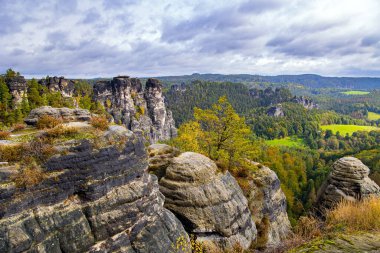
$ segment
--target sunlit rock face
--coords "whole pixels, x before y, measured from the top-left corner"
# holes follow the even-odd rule
[[[164,98],[162,94],[162,86],[158,80],[154,79],[148,79],[144,89],[139,79],[126,76],[118,76],[109,81],[105,81],[97,82],[94,87],[94,99],[102,103],[106,109],[112,116],[115,122],[123,124],[129,129],[133,131],[142,130],[151,143],[155,143],[159,140],[166,140],[176,136],[177,132],[171,111],[167,110],[164,102]]]
[[[353,157],[342,157],[333,164],[331,173],[328,177],[327,181],[323,184],[318,193],[318,198],[315,206],[318,212],[322,215],[327,210],[332,208],[340,201],[344,199],[346,200],[353,201],[359,200],[366,197],[374,195],[380,195],[380,187],[373,181],[369,177],[370,169],[358,159]]]
[[[164,198],[159,189],[156,176],[147,173],[148,161],[142,138],[132,135],[130,131],[111,128],[103,138],[108,138],[112,135],[125,135],[126,143],[122,146],[107,146],[103,148],[95,147],[87,141],[83,141],[80,145],[70,148],[65,155],[57,155],[53,157],[43,165],[44,180],[36,185],[25,188],[16,185],[11,178],[14,171],[8,168],[8,173],[2,173],[0,179],[0,252],[47,252],[51,253],[60,252],[127,252],[131,253],[144,252],[177,252],[173,246],[179,237],[188,242],[188,236],[181,223],[170,211],[163,207]]]
[[[166,169],[165,176],[159,181],[160,187],[160,191],[165,195],[165,207],[172,211],[181,221],[187,231],[196,235],[199,241],[210,242],[223,249],[229,249],[239,243],[245,250],[250,246],[252,241],[256,238],[256,228],[249,209],[247,200],[244,196],[242,191],[234,178],[229,172],[225,173],[218,173],[216,164],[211,160],[203,155],[191,152],[185,152],[173,158],[170,164]]]
[[[61,93],[63,97],[73,97],[75,89],[74,81],[72,80],[66,79],[63,77],[58,77],[54,76],[56,77],[47,77],[49,78],[39,80],[39,84],[40,84],[47,87],[51,92],[59,92]]]
[[[27,87],[28,89],[27,83],[24,77],[22,76],[14,76],[16,77],[6,78],[6,80],[5,80],[10,92],[12,95],[14,104],[17,105],[21,103],[23,98],[26,98],[27,94]]]

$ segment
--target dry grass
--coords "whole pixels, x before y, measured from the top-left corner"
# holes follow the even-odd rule
[[[62,123],[62,120],[55,118],[51,116],[45,115],[43,115],[38,121],[36,126],[37,126],[38,129],[44,129],[48,128],[49,129],[53,128]]]
[[[0,140],[6,140],[10,138],[10,132],[6,131],[0,131]]]
[[[341,202],[333,209],[327,213],[327,223],[328,227],[343,227],[350,231],[380,231],[380,198],[376,197],[370,197],[360,201],[354,202],[345,200]]]
[[[109,125],[109,123],[106,117],[93,117],[90,122],[91,125],[95,128],[102,130],[107,130]]]
[[[79,129],[74,127],[68,127],[61,125],[59,125],[55,127],[47,131],[46,130],[45,136],[48,138],[53,138],[65,137],[63,136],[68,137],[73,136],[79,132]]]
[[[24,130],[26,127],[26,125],[25,124],[17,123],[19,124],[15,124],[13,127],[13,131],[12,129],[13,132],[18,131]]]
[[[37,185],[43,181],[46,177],[45,173],[42,170],[36,163],[31,163],[30,165],[24,166],[20,168],[18,173],[16,174],[11,178],[18,188],[28,188]]]
[[[0,160],[12,163],[17,162],[21,160],[23,155],[23,149],[21,144],[15,144],[13,145],[0,145]]]

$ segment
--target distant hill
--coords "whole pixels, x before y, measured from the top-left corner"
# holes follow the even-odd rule
[[[216,74],[201,74],[195,73],[191,75],[175,76],[170,76],[156,77],[164,82],[173,83],[190,82],[196,80],[224,82],[257,83],[264,82],[284,84],[287,83],[294,83],[301,84],[308,87],[315,88],[336,88],[359,89],[380,89],[380,78],[362,77],[326,77],[313,74],[293,75],[266,76],[243,74],[228,75]]]

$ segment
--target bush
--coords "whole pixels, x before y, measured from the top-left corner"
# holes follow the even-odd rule
[[[14,144],[16,145],[0,145],[0,160],[2,161],[11,162],[9,163],[17,162],[21,160],[23,155],[23,146],[19,144]]]
[[[22,130],[26,128],[26,125],[24,124],[19,124],[21,123],[14,125],[13,127],[13,131],[18,131]]]
[[[6,131],[0,131],[0,140],[6,140],[10,138],[10,132]]]
[[[11,178],[14,183],[15,183],[17,187],[22,188],[28,188],[36,185],[43,181],[46,177],[45,173],[42,170],[36,163],[32,163],[28,165],[19,169],[19,172],[16,174]]]
[[[65,137],[72,137],[79,132],[79,129],[74,127],[68,127],[61,125],[59,125],[55,127],[47,131],[46,130],[45,136],[50,139],[52,138]]]
[[[108,129],[109,123],[106,117],[93,117],[90,122],[93,127],[101,130],[105,130]]]
[[[53,128],[62,123],[62,121],[61,120],[48,115],[44,115],[38,120],[37,125],[37,127],[38,129]]]
[[[28,158],[30,158],[34,159],[40,164],[44,163],[45,162],[53,155],[57,153],[57,152],[53,145],[50,144],[50,140],[47,138],[42,137],[38,137],[27,143],[23,144],[22,149],[23,154],[22,157],[24,160]]]
[[[327,214],[327,225],[334,228],[343,226],[346,230],[358,231],[380,231],[380,198],[376,197],[371,197],[362,200],[354,202],[345,200],[339,203],[334,209],[330,210]]]

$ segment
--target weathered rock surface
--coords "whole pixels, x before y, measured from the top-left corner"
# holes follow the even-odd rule
[[[128,134],[128,140],[122,149],[112,146],[96,149],[87,141],[71,149],[69,154],[65,155],[52,157],[42,168],[46,178],[40,184],[26,188],[16,186],[5,173],[0,182],[0,252],[131,252],[172,252],[172,245],[180,235],[188,239],[187,235],[178,219],[169,211],[163,207],[164,197],[159,191],[157,178],[147,173],[147,158],[142,139]]]
[[[43,106],[32,110],[29,114],[27,118],[25,118],[24,122],[29,125],[33,125],[37,124],[39,118],[40,118],[45,115],[47,115],[67,122],[70,121],[90,121],[91,119],[91,114],[88,110],[84,109],[80,109],[60,108],[56,108],[49,106]]]
[[[27,83],[24,77],[22,76],[17,76],[10,78],[6,78],[6,80],[5,80],[10,92],[12,95],[14,104],[19,104],[26,95],[27,91]]]
[[[363,164],[359,159],[352,157],[343,157],[335,162],[332,167],[332,170],[327,180],[319,190],[316,205],[317,211],[322,215],[326,209],[331,209],[337,203],[343,199],[354,201],[373,195],[380,195],[380,187],[368,177],[370,171],[368,167]]]
[[[285,115],[281,104],[278,104],[280,105],[270,107],[267,111],[267,115],[273,117],[283,117]]]
[[[311,99],[304,96],[300,96],[300,97],[295,96],[291,101],[295,103],[301,104],[304,108],[309,110],[312,109],[317,109],[319,108],[318,104],[314,103]]]
[[[256,229],[249,210],[247,201],[233,176],[228,172],[224,174],[218,173],[216,164],[208,158],[200,154],[190,152],[186,152],[173,159],[167,168],[165,176],[160,181],[160,190],[165,196],[165,207],[172,211],[181,221],[187,231],[195,234],[199,241],[210,241],[222,248],[229,248],[238,243],[245,249],[249,247],[251,243],[256,237]]]
[[[166,172],[166,168],[171,164],[172,159],[180,154],[179,150],[171,146],[164,144],[152,144],[154,145],[150,145],[147,149],[149,157],[149,171],[153,173],[160,179],[164,176]]]
[[[375,232],[371,233],[344,234],[337,235],[335,238],[323,239],[316,239],[288,252],[295,253],[307,253],[311,252],[316,253],[343,253],[352,252],[359,253],[363,252],[368,253],[376,253],[380,252],[380,233]]]
[[[284,239],[288,236],[291,231],[291,227],[286,210],[287,208],[285,195],[281,189],[279,180],[275,172],[267,167],[254,163],[258,165],[258,169],[252,172],[252,179],[250,182],[250,191],[247,197],[250,209],[258,231],[257,241],[258,247],[269,247],[267,248],[275,247],[281,244]]]
[[[109,81],[105,81],[97,82],[94,87],[94,99],[102,103],[106,109],[113,117],[115,122],[124,124],[129,129],[133,131],[138,129],[144,131],[145,137],[146,135],[152,144],[160,140],[166,140],[172,137],[176,136],[177,132],[171,111],[167,110],[164,103],[164,98],[162,94],[162,86],[157,79],[148,79],[144,90],[139,79],[126,76],[118,76]]]
[[[54,76],[56,77],[50,77],[43,79],[42,79],[37,82],[47,87],[50,91],[55,92],[60,92],[63,96],[64,97],[72,97],[74,94],[75,87],[74,82],[73,80],[69,80],[64,78],[65,77],[58,77]]]

